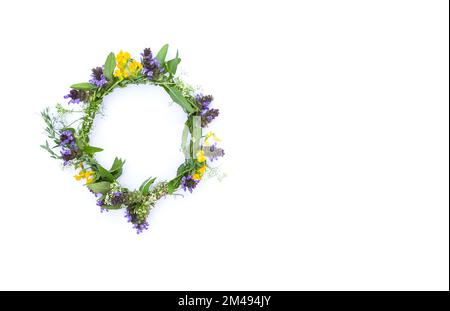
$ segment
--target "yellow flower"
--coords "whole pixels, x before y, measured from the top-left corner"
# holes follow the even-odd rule
[[[116,55],[116,59],[117,65],[119,68],[123,68],[127,65],[128,61],[131,57],[129,53],[127,52],[123,52],[122,50]]]
[[[204,173],[205,173],[206,168],[206,164],[205,163],[202,167],[201,166],[193,176],[192,174],[192,178],[197,181],[201,179],[202,178]]]
[[[80,181],[82,179],[86,179],[86,184],[92,183],[94,180],[94,172],[92,171],[85,171],[83,166],[81,166],[82,168],[82,170],[76,175],[73,177],[78,181]]]
[[[117,68],[116,70],[115,68],[114,75],[114,76],[118,78],[122,78],[123,77],[122,70],[121,70]]]
[[[136,77],[139,72],[140,72],[142,68],[142,64],[139,62],[135,60],[132,60],[129,65],[129,70],[134,77]]]
[[[199,167],[198,172],[201,176],[202,175],[204,174],[206,169],[206,165],[204,164],[200,169]]]
[[[123,52],[122,50],[116,55],[116,59],[117,67],[114,72],[114,76],[118,78],[128,78],[130,75],[129,68],[128,70],[128,65],[129,61],[131,58],[130,54],[127,52]],[[136,64],[132,66],[136,67]],[[131,68],[131,63],[130,66]]]
[[[205,137],[204,141],[204,145],[207,146],[211,145],[210,144],[208,140],[211,138],[213,138],[214,141],[219,142],[222,140],[220,139],[212,132],[208,132]]]
[[[205,162],[206,160],[206,156],[205,158],[204,151],[202,150],[200,150],[196,153],[197,161],[201,163],[201,162]]]

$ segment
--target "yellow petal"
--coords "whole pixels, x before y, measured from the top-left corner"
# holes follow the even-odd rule
[[[120,78],[122,77],[122,71],[120,69],[116,69],[114,72],[114,76]]]
[[[209,140],[211,138],[215,139],[214,140],[214,141],[218,142],[222,141],[215,135],[215,133],[211,132],[211,131],[207,133],[205,137],[204,144],[205,146],[209,146],[210,145]]]
[[[201,176],[198,174],[194,174],[192,177],[192,179],[196,180],[196,181],[201,179]]]
[[[197,161],[201,163],[202,162],[206,161],[206,156],[205,158],[204,151],[202,150],[200,150],[196,153]]]
[[[202,176],[204,174],[206,169],[206,165],[203,165],[202,167],[198,169],[198,171]]]

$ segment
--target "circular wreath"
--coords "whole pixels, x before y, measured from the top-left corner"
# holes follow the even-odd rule
[[[64,167],[72,167],[80,172],[74,176],[76,180],[84,180],[87,187],[96,197],[102,212],[114,209],[125,209],[125,216],[139,233],[148,228],[148,214],[159,199],[168,195],[174,195],[180,188],[191,193],[208,170],[214,172],[209,163],[224,155],[224,150],[216,145],[220,141],[212,131],[204,135],[201,130],[219,115],[219,110],[210,108],[213,97],[209,95],[196,94],[193,88],[175,76],[180,59],[177,52],[176,57],[166,61],[168,46],[166,43],[154,57],[149,47],[143,50],[139,61],[132,58],[128,52],[110,53],[102,67],[93,68],[90,82],[74,84],[68,94],[63,97],[68,99],[67,107],[57,103],[56,113],[51,113],[48,107],[41,113],[46,125],[45,131],[53,146],[46,141],[41,147],[47,150],[52,158],[62,160]],[[182,136],[181,148],[186,160],[178,167],[175,177],[168,181],[155,182],[157,177],[151,177],[144,181],[138,189],[130,190],[120,185],[118,179],[121,175],[125,161],[116,157],[109,169],[105,168],[96,161],[95,154],[103,149],[89,145],[89,137],[96,114],[100,111],[104,97],[118,88],[123,88],[132,84],[148,84],[162,87],[170,96],[173,101],[182,107],[187,116]],[[69,122],[69,116],[75,113],[82,113],[81,117]],[[82,105],[80,110],[71,109],[71,104]],[[60,148],[59,153],[55,152],[55,148]]]

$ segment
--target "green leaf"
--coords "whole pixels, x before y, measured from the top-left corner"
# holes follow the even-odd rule
[[[177,170],[177,176],[183,175],[186,170],[186,163],[184,163],[180,165]]]
[[[115,210],[120,209],[122,208],[122,204],[118,204],[120,205],[103,205],[100,207],[108,209],[109,210]]]
[[[93,155],[95,153],[103,151],[103,149],[101,148],[96,147],[88,145],[87,145],[83,147],[83,151],[88,154]]]
[[[109,171],[116,179],[121,176],[123,169],[122,169],[125,162],[126,161],[116,157]]]
[[[193,119],[193,126],[192,124],[193,131],[191,139],[193,140],[193,149],[195,155],[198,150],[199,150],[200,146],[200,142],[202,134],[201,119],[201,117],[199,116],[194,116]]]
[[[166,66],[167,70],[170,74],[175,75],[175,72],[176,74],[178,64],[182,61],[181,60],[178,56],[178,50],[176,56],[174,59],[167,61]]]
[[[139,189],[139,190],[143,195],[147,195],[149,191],[150,186],[155,182],[156,178],[157,177],[151,178],[151,177],[142,183],[142,184]]]
[[[94,192],[97,193],[103,193],[101,194],[107,193],[110,189],[110,187],[111,183],[109,182],[104,181],[100,182],[89,184],[86,186]]]
[[[163,87],[169,95],[173,101],[180,105],[184,110],[185,112],[190,113],[195,112],[196,110],[182,94],[177,88],[171,86],[163,85]]]
[[[116,157],[109,171],[111,172],[115,172],[116,171],[121,170],[125,162],[126,161]]]
[[[167,44],[165,44],[158,52],[156,57],[158,61],[159,61],[161,65],[163,65],[166,57],[169,45]]]
[[[189,158],[189,146],[187,143],[187,141],[189,133],[189,127],[186,125],[184,125],[184,127],[182,135],[182,140],[181,147],[183,154],[184,152],[185,158]]]
[[[108,56],[105,62],[103,73],[106,79],[108,80],[112,80],[113,78],[113,73],[116,66],[116,61],[115,56],[113,52],[111,52]]]
[[[188,159],[190,160],[187,160],[182,164],[178,167],[177,172],[177,177],[181,177],[195,169],[196,161],[197,160],[192,159]]]
[[[49,152],[51,157],[55,159],[59,158],[58,157],[57,153],[56,155],[55,153],[50,147],[48,143],[48,140],[47,142],[46,140],[45,145],[40,145],[40,147],[48,151]]]
[[[97,88],[97,86],[93,84],[89,83],[77,83],[79,84],[74,84],[70,86],[70,88],[80,90],[92,90]]]
[[[152,177],[150,177],[147,179],[140,185],[139,190],[141,192],[144,186],[148,181],[152,179]]]
[[[181,183],[182,177],[182,176],[178,177],[177,177],[168,182],[167,185],[168,192],[169,194],[173,194],[179,187]]]
[[[101,178],[105,180],[110,182],[114,182],[116,178],[115,177],[114,175],[110,173],[111,172],[105,169],[105,168],[98,164],[98,173]]]

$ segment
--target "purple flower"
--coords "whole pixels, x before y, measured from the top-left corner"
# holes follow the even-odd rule
[[[224,149],[216,147],[216,144],[213,145],[208,147],[204,147],[205,154],[211,161],[216,160],[220,157],[223,157],[225,153],[224,154]]]
[[[209,95],[197,94],[195,97],[196,103],[200,110],[201,122],[201,126],[203,127],[207,127],[209,123],[213,121],[219,114],[219,110],[217,109],[210,109],[210,106],[213,100],[213,96]]]
[[[205,96],[201,94],[197,94],[195,97],[196,100],[201,110],[201,112],[207,112],[205,111],[209,110],[209,106],[211,103],[213,99],[213,96],[211,95],[207,95]]]
[[[201,126],[203,127],[207,127],[209,123],[213,121],[219,114],[219,110],[217,109],[208,109],[207,111],[201,114]]]
[[[78,148],[76,149],[70,149],[64,148],[60,151],[61,155],[61,156],[64,161],[64,166],[65,166],[71,163],[69,162],[74,159],[78,156]]]
[[[67,103],[72,104],[70,103],[77,104],[81,102],[79,101],[85,101],[88,97],[88,93],[82,90],[77,90],[73,89],[71,90],[70,90],[69,94],[65,95],[64,97],[65,99],[70,98],[70,101]]]
[[[149,225],[147,221],[143,221],[145,222],[138,224],[134,224],[133,229],[134,227],[137,231],[137,234],[139,234],[143,232],[143,231],[148,229]]]
[[[76,158],[80,155],[80,151],[77,145],[76,146],[75,138],[72,131],[68,130],[67,130],[60,132],[60,138],[59,136],[60,144],[62,148],[60,152],[61,153],[61,157],[64,161],[64,165],[69,165],[70,161]]]
[[[96,205],[100,207],[100,211],[101,213],[105,212],[109,212],[109,209],[102,206],[106,205],[105,204],[104,200],[103,199],[99,199],[98,201],[97,199]]]
[[[149,225],[147,221],[148,220],[139,221],[139,220],[136,214],[131,212],[131,207],[127,207],[126,211],[125,212],[125,218],[127,218],[127,221],[133,224],[133,228],[137,230],[137,234],[139,234],[148,229]]]
[[[188,190],[191,194],[193,190],[197,185],[199,181],[192,178],[192,176],[184,176],[181,181],[181,186],[185,192],[186,191]]]
[[[151,48],[145,48],[143,52],[142,54],[141,52],[141,62],[143,67],[142,72],[145,76],[151,80],[156,79],[160,73],[161,74],[164,71],[156,57],[153,57],[153,55],[150,49]]]
[[[68,145],[74,143],[75,137],[74,139],[73,132],[69,130],[66,130],[60,133],[60,144],[63,145]]]
[[[97,67],[92,69],[91,80],[88,81],[98,87],[101,87],[106,84],[107,84],[107,81],[103,73],[103,68],[101,67]]]
[[[117,206],[115,205],[119,205],[125,202],[125,197],[123,193],[121,192],[115,192],[112,194],[111,203],[111,204]]]

